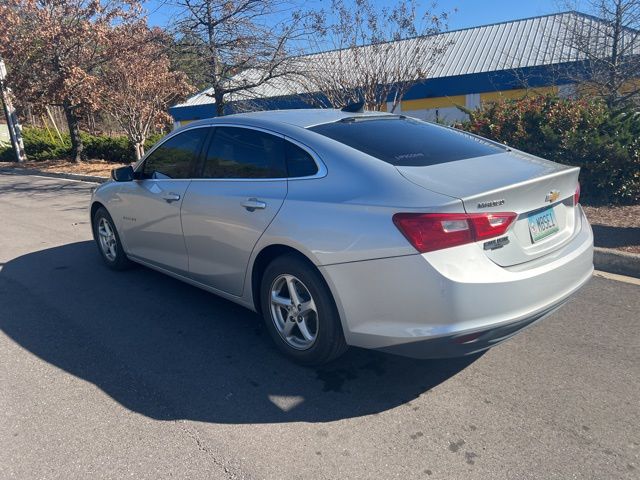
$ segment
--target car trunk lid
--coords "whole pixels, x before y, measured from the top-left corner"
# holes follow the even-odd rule
[[[515,212],[518,216],[505,235],[497,242],[481,242],[488,257],[500,266],[510,266],[526,262],[547,254],[563,245],[571,238],[576,228],[574,196],[578,182],[579,168],[565,166],[517,151],[460,160],[452,162],[421,167],[397,166],[398,171],[408,180],[429,190],[461,199],[467,213]]]

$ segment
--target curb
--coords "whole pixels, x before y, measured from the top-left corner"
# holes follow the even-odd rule
[[[616,250],[599,247],[594,247],[594,265],[596,270],[639,278],[640,278],[640,255]]]
[[[77,174],[70,173],[54,172],[40,171],[42,170],[23,168],[0,168],[0,173],[21,174],[42,176],[44,177],[59,178],[86,182],[99,183],[104,183],[108,181],[108,177],[97,176]]]

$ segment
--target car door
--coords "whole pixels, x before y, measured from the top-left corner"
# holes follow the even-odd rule
[[[258,240],[280,209],[287,192],[286,167],[283,137],[250,127],[222,126],[215,128],[203,157],[200,179],[194,179],[182,204],[182,222],[186,247],[188,252],[190,276],[201,283],[230,294],[238,296],[242,294],[245,274],[251,253]]]
[[[143,163],[136,170],[136,180],[124,183],[119,195],[121,202],[119,209],[122,214],[121,222],[123,239],[128,254],[157,266],[182,274],[188,275],[188,259],[183,236],[180,215],[180,209],[190,182],[209,128],[193,128],[170,137],[150,153]]]

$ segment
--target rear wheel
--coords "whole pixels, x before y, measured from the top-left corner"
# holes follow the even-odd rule
[[[261,285],[261,306],[266,326],[280,351],[301,364],[310,365],[317,365],[325,363],[342,355],[347,349],[336,306],[328,288],[318,271],[298,256],[289,254],[277,258],[266,268]]]
[[[127,257],[124,251],[114,223],[110,215],[104,207],[100,207],[95,212],[92,223],[94,237],[102,258],[107,266],[115,270],[123,270],[131,266],[131,262]]]

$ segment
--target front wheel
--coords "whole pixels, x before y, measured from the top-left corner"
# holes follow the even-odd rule
[[[342,355],[347,349],[336,306],[328,288],[318,271],[304,260],[295,255],[284,255],[273,260],[264,273],[261,285],[261,306],[266,326],[280,351],[299,363],[307,365],[317,365],[325,363]]]
[[[127,257],[124,251],[114,223],[110,215],[104,207],[99,207],[95,213],[92,221],[92,225],[94,237],[102,258],[107,266],[115,270],[123,270],[131,266],[131,262]]]

